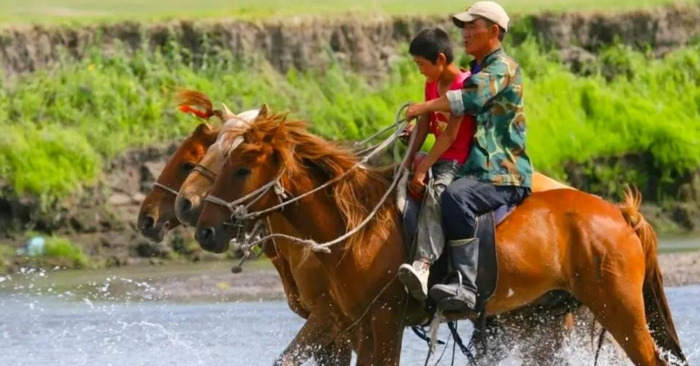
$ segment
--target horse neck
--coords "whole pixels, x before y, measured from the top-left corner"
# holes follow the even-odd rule
[[[330,197],[332,187],[314,193],[306,197],[295,204],[285,207],[282,213],[283,215],[299,234],[304,239],[310,238],[320,243],[330,241],[344,234],[345,232],[345,227],[342,215],[333,201]],[[300,177],[294,179],[296,188],[291,192],[293,196],[298,196],[308,192],[319,186],[321,180],[312,171],[308,175],[300,173]]]
[[[333,184],[330,187],[312,194],[296,204],[288,206],[281,212],[299,234],[301,239],[311,239],[319,243],[324,243],[337,239],[348,232],[345,219],[333,196]],[[366,242],[362,243],[361,255],[356,255],[350,248],[346,248],[346,240],[331,246],[331,254],[319,253],[318,257],[331,272],[335,272],[340,265],[346,264],[351,268],[363,271],[374,261],[377,255],[389,255],[400,260],[405,256],[399,226],[395,226],[389,231],[380,236],[376,231],[370,236],[365,236]],[[317,187],[327,180],[327,176],[313,169],[294,178],[295,188],[291,193],[296,196],[306,193]],[[377,184],[376,181],[366,181],[368,186],[357,187],[356,192],[360,192],[364,189],[377,189],[377,187],[370,187],[369,184]]]
[[[301,235],[293,225],[293,224],[289,222],[285,216],[279,213],[274,213],[269,216],[268,221],[270,230],[272,233],[288,235],[294,237],[299,237]],[[286,240],[275,240],[275,244],[277,247],[277,253],[290,263],[300,256],[304,254],[305,249],[303,246],[292,243]]]

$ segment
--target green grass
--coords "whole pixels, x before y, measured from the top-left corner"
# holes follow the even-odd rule
[[[0,22],[10,23],[29,22],[80,22],[134,20],[159,20],[173,18],[220,18],[225,17],[250,18],[280,17],[298,15],[324,15],[346,13],[374,14],[378,13],[401,14],[427,14],[444,15],[463,10],[470,3],[463,0],[426,1],[422,0],[358,0],[354,1],[326,0],[265,0],[239,0],[235,1],[213,0],[186,1],[180,0],[151,0],[146,2],[138,0],[63,0],[59,2],[54,0],[3,0],[0,4]],[[500,3],[512,14],[526,14],[546,11],[618,10],[674,3],[689,3],[697,0],[620,0],[616,1],[602,0],[501,0]]]
[[[332,139],[359,139],[392,122],[397,108],[405,101],[421,99],[423,80],[409,59],[403,59],[379,85],[369,86],[364,78],[334,65],[324,72],[290,72],[283,76],[264,63],[237,61],[224,54],[207,58],[197,65],[185,61],[174,44],[167,54],[140,52],[135,55],[104,58],[96,53],[80,62],[65,65],[53,71],[42,71],[20,77],[8,85],[0,86],[0,122],[5,125],[0,140],[0,176],[6,177],[17,194],[27,193],[40,195],[47,202],[70,193],[87,182],[93,182],[100,174],[103,161],[128,148],[182,137],[194,129],[198,120],[176,112],[170,99],[172,88],[181,86],[200,90],[238,110],[253,108],[265,102],[278,111],[291,111],[293,116],[309,119],[315,132]],[[619,47],[609,49],[603,62],[590,66],[594,74],[588,77],[576,76],[565,69],[552,55],[544,54],[536,44],[528,42],[510,51],[524,68],[526,76],[525,96],[528,125],[528,149],[537,170],[564,178],[563,163],[570,161],[586,161],[592,158],[634,152],[649,152],[656,167],[669,172],[688,172],[700,165],[700,45],[671,53],[664,60],[650,60],[645,55]],[[604,67],[615,70],[618,76],[609,81],[599,75]]]
[[[89,263],[89,259],[84,253],[81,247],[74,245],[67,239],[56,236],[47,237],[45,252],[45,257],[60,259],[65,261],[74,268],[83,268],[87,267]]]
[[[531,68],[527,86],[526,103],[530,124],[528,139],[528,149],[539,169],[556,173],[561,173],[561,163],[568,161],[586,161],[593,157],[617,155],[627,152],[651,153],[656,169],[670,173],[680,173],[697,170],[700,164],[700,45],[675,52],[661,60],[648,60],[644,56],[621,47],[609,49],[605,61],[617,66],[619,76],[608,82],[601,76],[576,77],[556,64],[541,62],[542,67]]]

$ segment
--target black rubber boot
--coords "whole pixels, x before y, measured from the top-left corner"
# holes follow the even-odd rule
[[[429,296],[437,303],[439,308],[444,311],[464,311],[469,310],[474,311],[476,303],[477,292],[476,281],[478,266],[479,238],[471,238],[467,239],[448,241],[453,267],[457,273],[453,278],[451,283],[435,285],[429,290]]]

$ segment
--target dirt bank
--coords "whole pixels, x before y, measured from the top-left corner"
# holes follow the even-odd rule
[[[185,262],[230,258],[232,254],[216,255],[203,251],[194,239],[192,231],[181,227],[171,231],[162,243],[154,243],[139,234],[135,226],[139,207],[167,160],[174,151],[178,142],[128,151],[107,163],[97,185],[79,190],[72,196],[47,208],[41,208],[34,197],[0,197],[0,242],[18,247],[28,239],[27,230],[33,230],[46,235],[54,234],[66,238],[82,248],[97,266],[122,266],[146,263]],[[582,190],[600,195],[614,202],[619,201],[626,182],[638,181],[644,197],[642,212],[658,232],[687,232],[700,230],[700,171],[666,180],[658,179],[662,176],[645,154],[631,154],[626,156],[596,160],[583,164],[569,164],[565,169],[572,185]],[[22,266],[35,265],[35,261],[16,258],[3,265],[0,254],[0,267],[12,271]],[[48,268],[65,263],[59,262],[39,263]],[[675,281],[684,282],[684,278],[673,275]],[[633,176],[627,176],[623,172],[633,172]]]
[[[97,47],[107,55],[120,48],[132,52],[143,47],[154,49],[166,47],[172,41],[183,49],[184,57],[210,52],[228,51],[237,57],[263,56],[278,70],[285,71],[291,67],[302,69],[321,69],[334,59],[357,71],[370,74],[386,69],[399,50],[397,46],[408,41],[416,31],[427,26],[440,25],[454,32],[454,40],[459,38],[447,15],[443,17],[391,17],[385,16],[354,18],[350,17],[296,18],[254,22],[234,20],[196,21],[178,21],[156,24],[129,22],[79,27],[63,26],[6,26],[0,29],[0,68],[7,76],[53,67],[63,62],[82,58],[92,48]],[[534,36],[549,46],[563,50],[564,59],[571,64],[594,57],[596,50],[617,41],[642,49],[650,48],[660,55],[672,49],[684,46],[700,35],[700,3],[613,14],[582,13],[544,14],[515,18],[510,37],[516,45],[527,36]]]
[[[95,266],[119,266],[148,263],[156,264],[164,262],[195,261],[226,258],[226,255],[215,255],[201,250],[194,240],[191,230],[186,230],[181,227],[171,230],[166,240],[156,244],[138,233],[135,223],[141,203],[152,187],[153,183],[178,144],[174,143],[127,151],[106,164],[102,175],[94,186],[77,190],[72,196],[46,207],[40,207],[38,198],[31,196],[17,197],[7,194],[0,198],[0,242],[15,247],[20,247],[28,238],[26,232],[30,230],[45,235],[57,235],[80,247],[90,258]],[[39,265],[48,268],[65,265],[61,260],[37,261],[31,258],[12,258],[3,264],[0,255],[0,273],[3,267],[11,272],[23,266]]]
[[[584,163],[570,163],[564,166],[570,184],[582,190],[595,193],[613,201],[619,200],[627,184],[634,181],[643,197],[642,213],[654,226],[657,231],[667,232],[674,231],[695,231],[700,230],[700,170],[683,173],[674,172],[664,167],[656,166],[650,153],[630,153],[620,156],[611,156],[603,158],[597,158]]]

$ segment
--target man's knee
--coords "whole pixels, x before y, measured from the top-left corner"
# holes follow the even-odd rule
[[[446,215],[452,215],[460,211],[461,211],[461,199],[458,191],[454,188],[452,184],[444,189],[440,197],[440,202],[442,209],[443,216]]]
[[[451,183],[445,190],[442,195],[442,199],[457,201],[467,201],[476,189],[478,185],[477,181],[467,178],[462,178]]]

